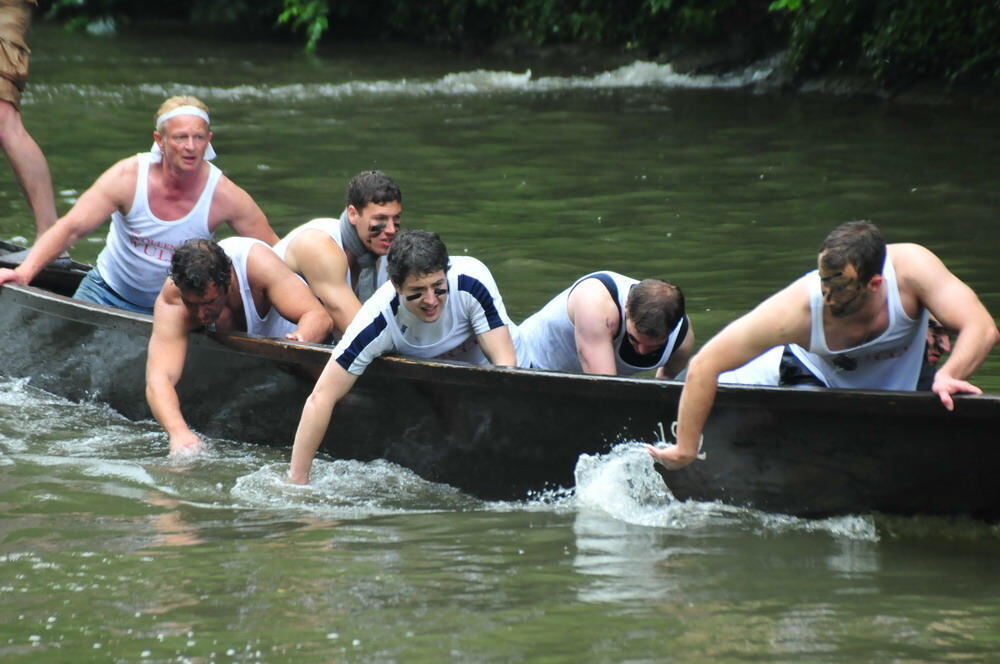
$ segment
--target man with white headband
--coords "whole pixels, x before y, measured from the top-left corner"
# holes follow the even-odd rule
[[[290,268],[305,279],[314,293],[323,303],[339,334],[343,333],[365,301],[387,280],[385,255],[400,228],[402,211],[402,197],[399,187],[385,174],[377,170],[358,173],[348,182],[345,208],[340,218],[316,218],[293,230],[275,246],[275,250]]]
[[[0,284],[11,281],[27,285],[46,264],[111,217],[106,245],[98,257],[97,265],[83,280],[74,297],[135,312],[152,314],[153,305],[167,275],[174,249],[191,238],[210,238],[222,222],[228,223],[238,235],[255,238],[273,246],[278,239],[260,208],[249,195],[207,161],[216,156],[210,144],[212,137],[207,106],[195,97],[179,96],[166,100],[156,112],[152,151],[123,159],[104,172],[52,228],[39,237],[31,252],[15,270],[0,270]]]

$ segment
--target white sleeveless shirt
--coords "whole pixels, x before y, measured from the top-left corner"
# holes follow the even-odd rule
[[[578,373],[583,371],[576,347],[575,327],[568,314],[567,307],[569,295],[584,280],[594,278],[601,280],[616,303],[619,314],[619,329],[612,341],[617,375],[628,376],[647,370],[659,368],[667,363],[676,347],[682,343],[687,331],[688,323],[686,316],[676,323],[660,353],[640,357],[626,338],[626,327],[624,317],[624,307],[630,289],[638,280],[610,271],[602,271],[583,276],[549,302],[540,310],[521,323],[518,327],[521,342],[531,363],[531,368]]]
[[[258,245],[267,251],[273,251],[271,247],[258,239],[243,237],[231,237],[220,241],[219,245],[231,259],[237,280],[237,284],[243,305],[248,334],[254,336],[283,338],[288,333],[295,331],[297,324],[283,318],[274,306],[269,306],[265,316],[260,316],[254,301],[248,275],[247,265],[251,250]]]
[[[316,218],[292,230],[274,246],[274,250],[284,261],[289,246],[303,230],[316,230],[327,234],[343,251],[344,247],[341,234],[341,223],[339,218]],[[384,256],[380,256],[378,260],[376,282],[377,287],[388,281],[387,270],[387,262]],[[354,277],[348,265],[345,275],[346,283],[357,293],[354,287]]]
[[[928,322],[928,311],[922,308],[916,321],[909,317],[903,308],[893,265],[887,255],[883,269],[887,299],[889,323],[886,330],[875,339],[851,348],[840,350],[830,350],[827,345],[823,325],[823,298],[818,270],[807,274],[809,288],[811,315],[811,337],[808,351],[795,344],[790,345],[792,352],[818,377],[830,387],[840,388],[915,391],[925,352],[926,333]]]
[[[131,208],[124,217],[118,210],[113,213],[105,247],[98,256],[97,264],[100,274],[111,289],[134,304],[151,308],[167,276],[174,250],[185,241],[195,238],[209,238],[213,235],[209,229],[209,214],[215,190],[222,173],[216,166],[209,164],[209,173],[204,189],[190,212],[180,219],[172,221],[159,219],[151,211],[148,199],[149,153],[140,153],[138,157],[137,183]]]

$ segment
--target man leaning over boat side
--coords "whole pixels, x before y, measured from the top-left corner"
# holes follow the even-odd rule
[[[324,306],[332,319],[338,334],[342,335],[361,307],[361,302],[367,299],[387,280],[384,257],[400,227],[402,211],[402,195],[397,185],[381,171],[373,170],[356,174],[347,185],[346,206],[339,218],[316,218],[293,230],[275,245],[275,250],[291,269],[303,277]]]
[[[611,271],[600,271],[580,278],[517,327],[531,367],[537,369],[610,375],[632,375],[642,371],[656,369],[657,378],[674,378],[687,364],[695,344],[693,329],[686,314],[683,292],[676,286],[660,279],[637,280]]]
[[[267,244],[252,238],[231,237],[217,243],[211,239],[191,239],[177,248],[171,259],[171,270],[156,301],[146,366],[146,397],[152,413],[168,434],[171,453],[195,453],[201,449],[201,440],[184,421],[176,389],[184,368],[189,332],[202,327],[222,332],[245,332],[251,335],[318,343],[326,342],[331,332],[332,324],[327,314],[303,281],[286,266]]]
[[[104,249],[100,252],[96,266],[82,281],[74,297],[141,313],[152,313],[154,303],[166,277],[174,249],[189,238],[210,238],[222,222],[228,223],[236,233],[274,245],[278,239],[262,211],[252,198],[209,162],[215,155],[210,142],[212,137],[207,106],[195,97],[180,96],[167,99],[156,112],[152,151],[123,159],[104,172],[62,219],[40,236],[24,261],[14,270],[0,270],[0,282],[30,283],[38,272],[83,236],[97,229],[110,215],[111,223]]]
[[[949,357],[936,371],[931,388],[946,409],[954,410],[953,395],[963,393],[981,394],[981,390],[965,380],[983,363],[1000,337],[996,324],[972,289],[954,275],[935,254],[920,245],[904,243],[887,245],[875,224],[859,221],[844,223],[829,234],[819,249],[818,267],[775,294],[715,335],[691,360],[679,404],[676,445],[660,448],[647,445],[648,454],[668,469],[678,469],[693,461],[699,448],[702,431],[712,407],[720,374],[743,366],[762,355],[784,353],[830,387],[858,389],[915,390],[924,358],[929,314],[957,335]]]
[[[397,236],[387,255],[388,282],[384,284],[364,304],[337,345],[305,404],[293,445],[289,478],[292,483],[307,484],[313,460],[330,424],[335,407],[374,359],[389,352],[411,357],[447,359],[512,367],[519,361],[515,343],[511,335],[511,325],[495,282],[488,268],[475,258],[464,256],[449,258],[446,247],[437,234],[424,231],[406,231]]]

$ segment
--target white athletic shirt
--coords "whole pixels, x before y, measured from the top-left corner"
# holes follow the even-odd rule
[[[304,230],[316,230],[326,233],[339,247],[344,248],[341,236],[341,223],[339,218],[316,218],[292,230],[274,246],[274,250],[283,260],[292,241]],[[385,256],[380,256],[377,261],[377,286],[380,286],[388,281]],[[345,275],[346,283],[352,286],[354,291],[354,280],[349,266]]]
[[[97,263],[100,274],[111,289],[130,302],[142,306],[152,308],[166,278],[175,248],[189,239],[213,237],[209,227],[209,214],[215,190],[222,173],[217,167],[209,163],[209,173],[204,189],[190,212],[180,219],[172,221],[161,220],[152,213],[148,200],[149,153],[137,154],[138,162],[137,182],[131,209],[124,217],[117,210],[113,213],[105,247],[99,255]]]
[[[675,348],[682,343],[689,325],[686,316],[678,321],[660,352],[652,355],[639,356],[628,340],[624,316],[624,307],[630,289],[638,280],[610,271],[602,271],[583,276],[519,325],[520,339],[532,368],[558,371],[579,373],[583,371],[576,347],[575,327],[568,314],[567,307],[568,298],[573,289],[586,279],[596,278],[602,281],[616,303],[619,314],[619,329],[612,342],[615,350],[616,375],[628,376],[643,371],[659,368],[668,362]]]
[[[818,270],[808,273],[812,323],[809,351],[793,344],[790,349],[812,372],[830,387],[842,388],[898,390],[909,391],[915,390],[925,352],[928,311],[922,308],[917,320],[910,318],[903,309],[894,268],[887,255],[883,268],[887,297],[889,323],[887,329],[877,338],[856,347],[833,351],[827,347],[823,325],[823,298]]]
[[[408,311],[391,282],[383,284],[364,304],[332,352],[333,358],[348,372],[360,376],[374,359],[388,352],[414,357],[458,360],[485,365],[488,361],[478,343],[476,336],[505,325],[512,327],[493,277],[486,266],[474,257],[452,257],[447,275],[448,293],[442,315],[433,323],[425,323]]]
[[[269,307],[265,316],[261,317],[254,302],[248,276],[247,265],[251,249],[258,246],[267,251],[273,251],[269,245],[257,239],[244,237],[230,237],[218,243],[232,261],[243,306],[247,327],[246,333],[255,336],[284,338],[285,334],[295,331],[297,324],[283,318],[273,306]]]

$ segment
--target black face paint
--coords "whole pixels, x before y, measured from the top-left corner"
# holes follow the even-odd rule
[[[436,296],[440,298],[441,297],[446,296],[449,292],[447,288],[436,288],[432,290]],[[413,293],[405,296],[406,301],[413,301],[419,299],[424,294],[421,292],[417,293]]]
[[[397,232],[401,225],[401,222],[393,220],[391,221],[384,221],[380,223],[374,223],[369,225],[369,233],[371,237],[376,237],[382,233],[390,223],[394,226]]]

